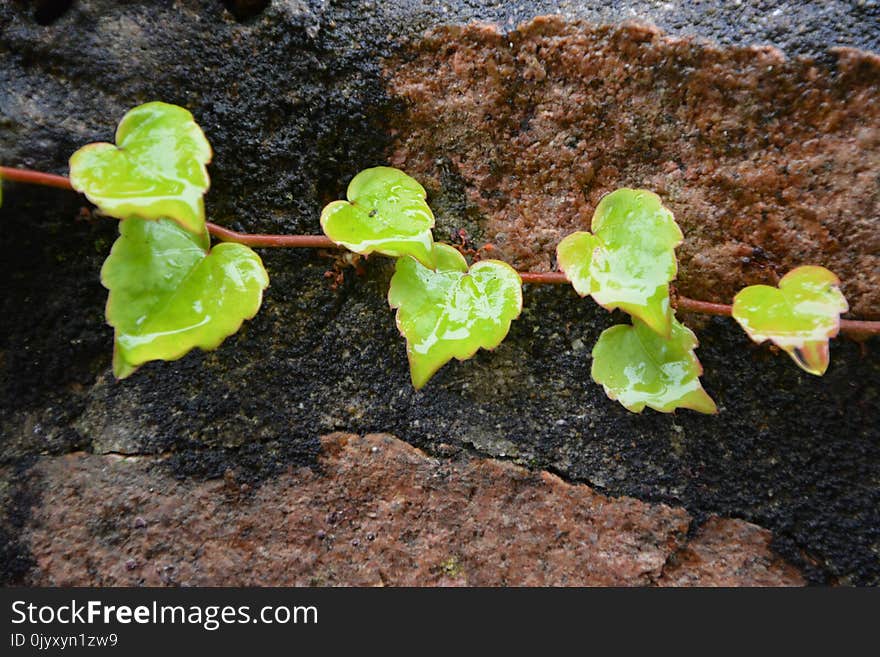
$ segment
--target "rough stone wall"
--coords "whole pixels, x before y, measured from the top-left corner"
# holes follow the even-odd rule
[[[43,503],[25,534],[36,562],[28,583],[55,586],[96,585],[199,585],[264,586],[268,585],[453,586],[600,586],[693,585],[788,586],[804,584],[800,574],[771,554],[768,531],[739,520],[710,520],[692,541],[686,536],[691,519],[684,510],[625,498],[607,498],[582,485],[573,486],[548,473],[537,473],[491,459],[434,459],[392,436],[335,434],[323,438],[317,471],[293,468],[255,490],[236,481],[233,472],[215,482],[177,482],[155,467],[155,460],[79,454],[43,461],[33,469],[43,488]]]
[[[322,456],[321,434],[389,432],[443,460],[475,456],[511,461],[534,472],[546,470],[610,498],[641,500],[647,513],[662,503],[693,518],[687,549],[697,552],[702,540],[731,565],[771,540],[763,531],[745,552],[728,551],[708,517],[739,518],[772,530],[772,548],[814,582],[880,584],[880,492],[875,484],[880,476],[880,363],[875,346],[835,340],[832,369],[822,380],[804,374],[765,347],[755,347],[728,321],[685,318],[698,332],[706,386],[722,407],[719,416],[629,414],[589,381],[589,346],[616,320],[565,288],[526,287],[526,309],[501,347],[463,364],[451,363],[420,393],[410,389],[404,348],[385,300],[390,269],[374,258],[361,278],[350,272],[337,290],[322,282],[333,260],[314,252],[262,252],[273,281],[259,315],[214,353],[195,352],[174,363],[152,363],[121,384],[108,375],[112,333],[103,323],[104,292],[97,275],[116,233],[115,223],[89,216],[80,197],[59,191],[4,184],[0,242],[0,464],[0,579],[5,582],[38,581],[49,540],[38,528],[77,499],[59,480],[66,474],[86,483],[82,497],[97,495],[97,484],[142,497],[142,509],[180,502],[194,491],[209,497],[229,471],[236,485],[252,488],[240,506],[216,504],[243,524],[254,509],[253,491],[292,491],[308,482],[299,467],[316,468]],[[877,16],[849,2],[654,3],[512,2],[399,0],[337,3],[274,0],[267,10],[242,24],[215,3],[161,0],[133,3],[80,0],[49,26],[36,22],[27,3],[0,3],[0,158],[5,164],[65,173],[69,155],[84,142],[108,139],[126,108],[156,98],[186,105],[204,126],[216,152],[207,206],[210,219],[246,231],[317,232],[319,208],[342,192],[351,175],[392,155],[391,132],[402,104],[390,96],[382,65],[421,40],[425,29],[480,19],[509,30],[548,11],[602,25],[632,18],[651,20],[678,37],[694,35],[732,46],[775,44],[791,55],[812,55],[821,74],[831,79],[838,56],[826,52],[831,45],[878,49]],[[462,177],[446,165],[430,198],[444,227],[469,226],[477,236],[485,223]],[[93,507],[79,546],[106,546],[100,532],[130,532],[130,526],[115,528]],[[114,454],[131,455],[146,471],[135,490],[122,485]],[[172,501],[148,490],[157,484],[181,495]],[[213,536],[221,554],[230,555],[218,528]],[[128,582],[146,570],[125,571]]]
[[[439,189],[450,174],[459,179],[471,209],[468,226],[520,269],[546,271],[555,267],[555,246],[570,232],[589,229],[592,213],[602,196],[622,186],[655,190],[672,210],[685,233],[677,286],[687,296],[728,304],[741,287],[760,283],[773,285],[792,268],[806,264],[825,265],[840,277],[853,314],[863,318],[880,318],[880,55],[841,49],[832,67],[818,67],[813,61],[791,60],[773,47],[721,48],[684,38],[670,38],[650,26],[600,27],[569,23],[557,18],[539,18],[507,34],[492,26],[439,28],[388,65],[391,91],[405,101],[406,114],[394,123],[398,143],[390,161]]]

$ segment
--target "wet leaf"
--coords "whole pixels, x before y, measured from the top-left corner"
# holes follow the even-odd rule
[[[101,271],[102,284],[110,291],[106,310],[107,322],[115,328],[114,373],[119,379],[128,376],[140,365],[151,360],[176,360],[195,347],[209,350],[218,347],[226,337],[238,331],[244,319],[251,319],[260,308],[263,290],[268,286],[268,278],[259,256],[248,247],[232,243],[219,244],[212,249],[206,232],[197,237],[170,220],[147,221],[134,218],[120,222],[120,233]]]
[[[491,260],[481,261],[468,268],[465,258],[452,247],[442,244],[434,244],[436,270],[429,269],[410,257],[398,259],[389,292],[389,304],[397,311],[397,325],[406,340],[412,380],[417,389],[421,388],[440,367],[453,358],[464,360],[473,356],[478,349],[495,349],[508,333],[511,322],[519,316],[522,308],[522,291],[520,276],[507,263]]]
[[[633,318],[632,326],[618,325],[603,331],[593,350],[592,378],[604,387],[606,394],[619,402],[630,411],[641,412],[646,405],[660,412],[670,412],[678,408],[687,408],[704,413],[717,413],[716,405],[702,387],[699,377],[703,369],[693,351],[699,344],[694,334],[672,316],[670,334],[667,339],[659,335],[638,318]]]
[[[80,149],[70,158],[70,180],[74,189],[83,193],[106,214],[121,219],[135,216],[144,219],[172,218],[196,235],[204,229],[205,219],[203,196],[210,184],[205,164],[211,161],[212,152],[209,143],[189,112],[181,107],[159,102],[151,102],[132,109],[124,116],[117,129],[116,144],[92,143]]]
[[[364,256],[376,252],[395,257],[410,255],[427,267],[434,267],[432,229],[434,225],[434,216],[426,202],[426,192],[418,182],[401,171],[390,167],[376,167],[362,171],[350,182],[347,192],[348,201],[334,201],[325,207],[321,215],[321,224],[326,235],[336,243]]]
[[[849,310],[847,301],[838,288],[840,281],[831,271],[819,266],[802,266],[791,271],[782,278],[777,287],[762,285],[750,286],[740,291],[734,299],[732,315],[752,339],[758,343],[769,340],[788,353],[801,368],[814,375],[824,375],[830,360],[828,341],[839,332],[839,315]]]
[[[651,329],[664,336],[669,335],[672,317],[669,295],[668,282],[675,278],[677,271],[675,247],[681,243],[683,236],[672,215],[656,194],[645,190],[619,189],[604,197],[595,210],[591,226],[592,232],[577,232],[566,237],[557,247],[557,261],[580,296],[591,295],[596,302],[609,310],[619,308],[645,322]]]

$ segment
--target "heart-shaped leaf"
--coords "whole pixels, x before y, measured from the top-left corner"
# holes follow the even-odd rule
[[[522,308],[522,284],[519,275],[507,263],[491,260],[480,261],[469,268],[463,256],[452,247],[442,244],[434,244],[436,269],[429,269],[410,257],[398,259],[389,290],[389,304],[398,310],[396,319],[399,330],[406,339],[412,382],[417,389],[421,388],[440,367],[453,358],[464,360],[473,356],[479,348],[493,349],[499,345],[508,333],[511,321],[518,317]]]
[[[194,348],[213,349],[239,329],[244,319],[253,318],[261,304],[263,291],[268,285],[268,276],[258,255],[246,246],[232,243],[219,244],[211,250],[207,234],[193,235],[171,220],[146,221],[133,217],[120,223],[120,234],[101,270],[101,283],[110,291],[106,308],[107,322],[115,328],[114,373],[118,378],[126,378],[140,365],[151,360],[176,360]]]
[[[677,265],[674,248],[682,242],[683,236],[671,213],[656,194],[645,190],[619,189],[605,196],[595,210],[591,226],[592,232],[577,232],[566,237],[557,247],[557,262],[580,296],[591,295],[596,302],[609,310],[619,308],[633,316],[641,319],[657,333],[667,337],[671,329],[672,314],[669,298],[668,282],[676,277]]]
[[[593,350],[592,378],[602,386],[609,397],[618,401],[631,412],[641,412],[646,405],[660,412],[670,412],[677,408],[687,408],[704,413],[717,413],[716,404],[702,387],[699,378],[703,369],[693,351],[699,344],[694,334],[672,316],[670,335],[666,339],[635,317],[632,326],[618,325],[603,331]]]
[[[70,180],[74,189],[83,193],[106,214],[121,219],[135,216],[144,219],[172,218],[194,234],[204,230],[205,218],[203,196],[210,184],[206,166],[213,156],[209,143],[189,112],[181,107],[159,102],[151,102],[132,109],[124,116],[117,129],[116,144],[94,143],[79,149],[70,159]]]
[[[334,201],[323,209],[320,221],[325,234],[334,242],[364,256],[376,252],[395,257],[411,255],[427,267],[434,267],[432,230],[435,217],[426,202],[426,192],[418,182],[398,169],[387,167],[376,167],[362,171],[353,178],[348,187],[347,194],[348,201]]]
[[[734,299],[732,315],[752,339],[758,343],[769,340],[788,353],[801,368],[814,375],[822,375],[827,369],[830,359],[828,339],[837,335],[839,328],[839,316],[848,310],[847,301],[838,288],[840,282],[832,272],[820,266],[802,266],[791,271],[780,280],[777,288],[764,285],[749,286],[739,292]]]

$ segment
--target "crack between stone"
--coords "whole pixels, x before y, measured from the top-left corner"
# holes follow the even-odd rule
[[[678,556],[688,549],[692,542],[695,534],[698,528],[698,525],[695,518],[688,512],[689,519],[687,528],[684,534],[683,542],[675,548],[670,551],[655,577],[648,573],[648,585],[653,586],[658,586],[658,583],[662,581],[665,576],[667,569],[673,565]]]

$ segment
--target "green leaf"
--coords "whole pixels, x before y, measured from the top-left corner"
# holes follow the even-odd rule
[[[195,347],[209,350],[218,347],[224,339],[238,330],[244,319],[251,319],[260,308],[263,290],[268,286],[268,278],[259,256],[248,247],[232,243],[219,244],[211,250],[207,234],[193,235],[171,220],[146,221],[134,217],[120,222],[120,234],[101,270],[101,283],[110,291],[106,310],[107,322],[115,328],[114,373],[119,379],[128,376],[140,365],[151,360],[176,360]]]
[[[121,219],[136,216],[143,219],[173,218],[192,233],[199,233],[204,229],[205,219],[203,196],[210,184],[206,166],[213,156],[209,143],[189,112],[181,107],[159,102],[151,102],[132,109],[124,116],[117,129],[116,144],[92,143],[80,149],[70,158],[70,180],[74,189],[83,193],[106,214]]]
[[[619,402],[630,411],[641,412],[646,405],[660,412],[670,412],[678,408],[687,408],[704,413],[717,413],[716,404],[702,387],[699,378],[703,369],[693,351],[699,344],[694,334],[672,316],[670,336],[666,338],[659,335],[638,318],[633,318],[633,326],[618,325],[603,331],[593,350],[592,378],[604,387],[606,394]]]
[[[389,290],[389,304],[398,310],[396,322],[406,341],[412,381],[417,390],[423,387],[435,372],[453,357],[462,360],[472,357],[479,348],[493,349],[499,345],[508,333],[511,321],[518,317],[522,308],[522,284],[519,275],[507,263],[491,260],[479,261],[469,269],[463,255],[446,244],[434,244],[436,270],[429,269],[410,257],[398,259]]]
[[[847,301],[838,288],[840,282],[832,272],[820,266],[802,266],[791,271],[780,280],[777,288],[764,285],[750,286],[740,291],[734,299],[732,315],[752,339],[758,343],[769,340],[788,353],[801,368],[812,374],[821,376],[827,369],[830,359],[828,340],[839,332],[839,315],[849,310]]]
[[[677,264],[674,248],[682,242],[683,236],[671,212],[664,207],[659,196],[646,190],[620,189],[605,196],[596,208],[591,225],[592,232],[578,232],[568,236],[557,246],[557,259],[560,267],[581,296],[591,295],[597,303],[609,310],[619,308],[640,319],[662,336],[669,336],[672,320],[668,284],[677,274]]]
[[[427,267],[434,267],[432,230],[435,217],[426,202],[426,192],[418,182],[401,171],[390,167],[376,167],[362,171],[353,178],[348,187],[347,194],[348,201],[334,201],[323,209],[320,221],[325,234],[334,242],[364,256],[376,252],[395,257],[410,255]]]

